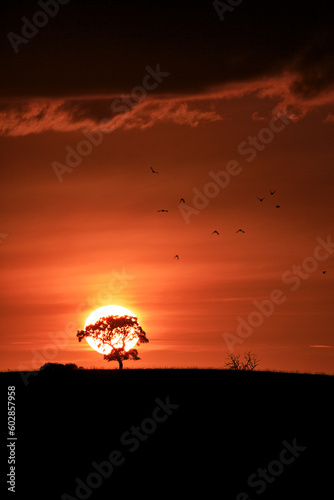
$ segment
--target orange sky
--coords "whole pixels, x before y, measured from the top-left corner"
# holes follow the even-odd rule
[[[276,101],[247,96],[213,103],[222,120],[199,123],[196,127],[163,122],[145,130],[117,130],[108,135],[73,172],[64,174],[63,182],[59,182],[51,166],[53,160],[63,161],[66,144],[76,146],[82,138],[81,132],[65,133],[45,132],[41,134],[1,138],[4,168],[2,203],[6,209],[1,229],[9,235],[0,243],[3,272],[1,368],[32,367],[37,351],[45,361],[74,362],[85,367],[106,365],[101,356],[69,335],[58,350],[50,335],[57,336],[72,322],[74,331],[83,327],[84,320],[93,309],[109,303],[125,306],[137,314],[150,342],[140,348],[141,362],[127,362],[128,367],[179,366],[222,367],[228,349],[223,336],[224,332],[236,333],[238,315],[245,319],[255,308],[253,301],[268,298],[274,289],[281,289],[287,299],[241,344],[236,344],[235,352],[254,351],[261,360],[261,368],[332,372],[333,348],[309,347],[313,345],[332,345],[333,311],[333,258],[332,254],[292,292],[293,283],[283,283],[282,274],[312,256],[319,237],[326,239],[333,231],[332,191],[333,171],[331,164],[333,124],[324,122],[327,115],[321,107],[287,126],[250,162],[238,152],[238,145],[267,126]],[[198,213],[190,215],[188,225],[180,212],[179,199],[185,198],[187,207],[193,207],[195,187],[202,193],[210,179],[209,173],[223,171],[230,160],[235,160],[243,170]],[[158,175],[150,173],[150,166],[159,171]],[[156,213],[161,208],[169,209],[169,213]],[[253,113],[267,118],[254,120]],[[247,232],[235,234],[240,227]],[[220,236],[210,234],[217,229]],[[259,203],[257,196],[266,198]],[[272,197],[269,189],[277,191]]]
[[[226,333],[236,336],[238,324],[257,310],[254,301],[263,302],[279,289],[283,298],[248,336],[233,344],[236,354],[251,350],[259,357],[261,369],[334,373],[333,253],[329,244],[319,251],[319,240],[334,241],[333,204],[333,164],[334,93],[332,84],[306,95],[307,78],[301,83],[299,60],[296,73],[291,67],[223,82],[213,81],[197,90],[176,91],[173,71],[154,93],[148,90],[142,101],[125,114],[110,113],[111,106],[121,97],[119,91],[40,96],[14,94],[3,101],[0,111],[1,191],[0,261],[2,266],[0,370],[33,369],[47,362],[75,363],[85,367],[117,368],[84,343],[78,343],[75,334],[92,310],[107,304],[118,304],[135,312],[150,342],[139,348],[140,362],[126,361],[126,367],[223,367],[228,348]],[[234,173],[226,187],[213,185],[213,176],[233,167]],[[69,147],[83,152],[77,166],[65,162]],[[148,70],[144,63],[135,73],[141,77],[128,86],[141,85]],[[93,131],[96,144],[78,146]],[[160,61],[161,71],[169,72],[168,64],[158,57],[152,68]],[[302,278],[293,278],[298,271],[292,266],[304,266]],[[96,132],[102,117],[108,122],[102,132]],[[200,202],[197,193],[207,192],[212,197]],[[185,198],[186,205],[179,205],[180,198]],[[160,209],[167,209],[169,213],[156,213]],[[153,175],[150,166],[160,173]],[[67,171],[58,170],[61,163]],[[235,233],[241,227],[246,233]]]

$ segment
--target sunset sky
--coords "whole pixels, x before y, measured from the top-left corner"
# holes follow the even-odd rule
[[[255,352],[261,369],[334,373],[334,281],[333,138],[334,126],[333,7],[328,2],[244,0],[219,15],[212,1],[146,2],[75,0],[29,2],[5,0],[0,5],[2,77],[0,81],[1,217],[0,232],[0,260],[2,269],[0,370],[34,369],[47,362],[75,363],[84,367],[118,368],[84,343],[77,342],[76,332],[95,308],[116,303],[135,312],[150,342],[139,347],[140,361],[125,361],[125,367],[223,367],[227,352]],[[239,336],[241,322],[246,336]]]

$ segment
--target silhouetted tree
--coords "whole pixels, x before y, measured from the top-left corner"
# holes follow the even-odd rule
[[[239,370],[241,369],[240,364],[240,355],[231,354],[227,354],[227,360],[225,363],[225,367],[232,370]]]
[[[244,354],[244,360],[245,360],[243,364],[243,370],[248,370],[253,371],[258,365],[260,360],[258,360],[255,354],[251,353],[251,351],[249,351]]]
[[[257,356],[249,351],[244,354],[244,360],[242,363],[240,360],[240,355],[232,354],[227,354],[227,361],[225,362],[225,366],[227,369],[243,371],[253,371],[259,363],[259,360],[255,357]]]
[[[144,331],[139,324],[137,317],[127,316],[111,316],[101,318],[94,324],[86,326],[84,330],[78,331],[77,336],[80,343],[83,338],[90,337],[98,342],[99,346],[107,345],[112,349],[110,353],[104,356],[105,360],[109,361],[118,360],[120,371],[123,367],[123,361],[129,359],[140,360],[137,349],[132,349],[126,350],[126,344],[138,338],[136,345],[149,342]]]

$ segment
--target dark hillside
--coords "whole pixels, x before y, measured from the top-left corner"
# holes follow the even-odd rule
[[[208,498],[239,499],[296,499],[305,497],[326,498],[330,492],[333,442],[332,400],[334,378],[329,376],[259,372],[248,373],[213,370],[186,370],[177,370],[87,370],[41,372],[29,378],[29,384],[25,386],[19,373],[0,373],[2,400],[6,398],[7,386],[16,386],[16,459],[16,499],[30,498],[50,500],[75,498],[108,499],[144,494],[146,498],[183,498],[203,494]],[[5,437],[6,425],[2,425],[2,457],[7,471]],[[113,467],[103,462],[115,460]]]

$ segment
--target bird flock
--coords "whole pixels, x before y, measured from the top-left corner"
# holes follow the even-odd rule
[[[265,200],[266,196],[260,197],[256,196],[260,203],[261,203]],[[168,209],[161,209],[156,211],[159,213],[168,213]],[[245,234],[245,230],[240,228],[236,231],[236,234],[239,233]],[[213,232],[212,230],[212,235],[220,236],[220,234],[218,230],[214,230]],[[271,190],[270,188],[269,193],[270,191],[270,196],[274,196],[276,194],[276,190]],[[150,167],[152,174],[159,174],[159,172]],[[177,253],[174,257],[174,261],[175,259],[178,261],[180,257]],[[185,203],[185,199],[181,198],[179,202],[180,204]],[[280,209],[281,207],[280,205],[276,205],[275,208]],[[323,270],[322,273],[326,275],[326,270]]]
[[[266,196],[260,197],[257,196],[257,198],[261,204],[264,200],[265,200]],[[237,230],[236,233],[240,233],[245,234],[245,230],[240,228],[240,229]],[[219,236],[220,234],[218,230],[214,230],[212,233],[212,235],[216,235]],[[272,196],[276,193],[276,189],[275,191],[271,190],[269,190],[271,196]],[[280,205],[276,205],[276,208],[281,208]]]
[[[262,203],[264,201],[265,197],[259,198],[261,197],[257,197],[258,200]],[[270,190],[270,195],[272,196],[277,192],[275,191]],[[280,205],[276,205],[276,208],[281,208]]]

